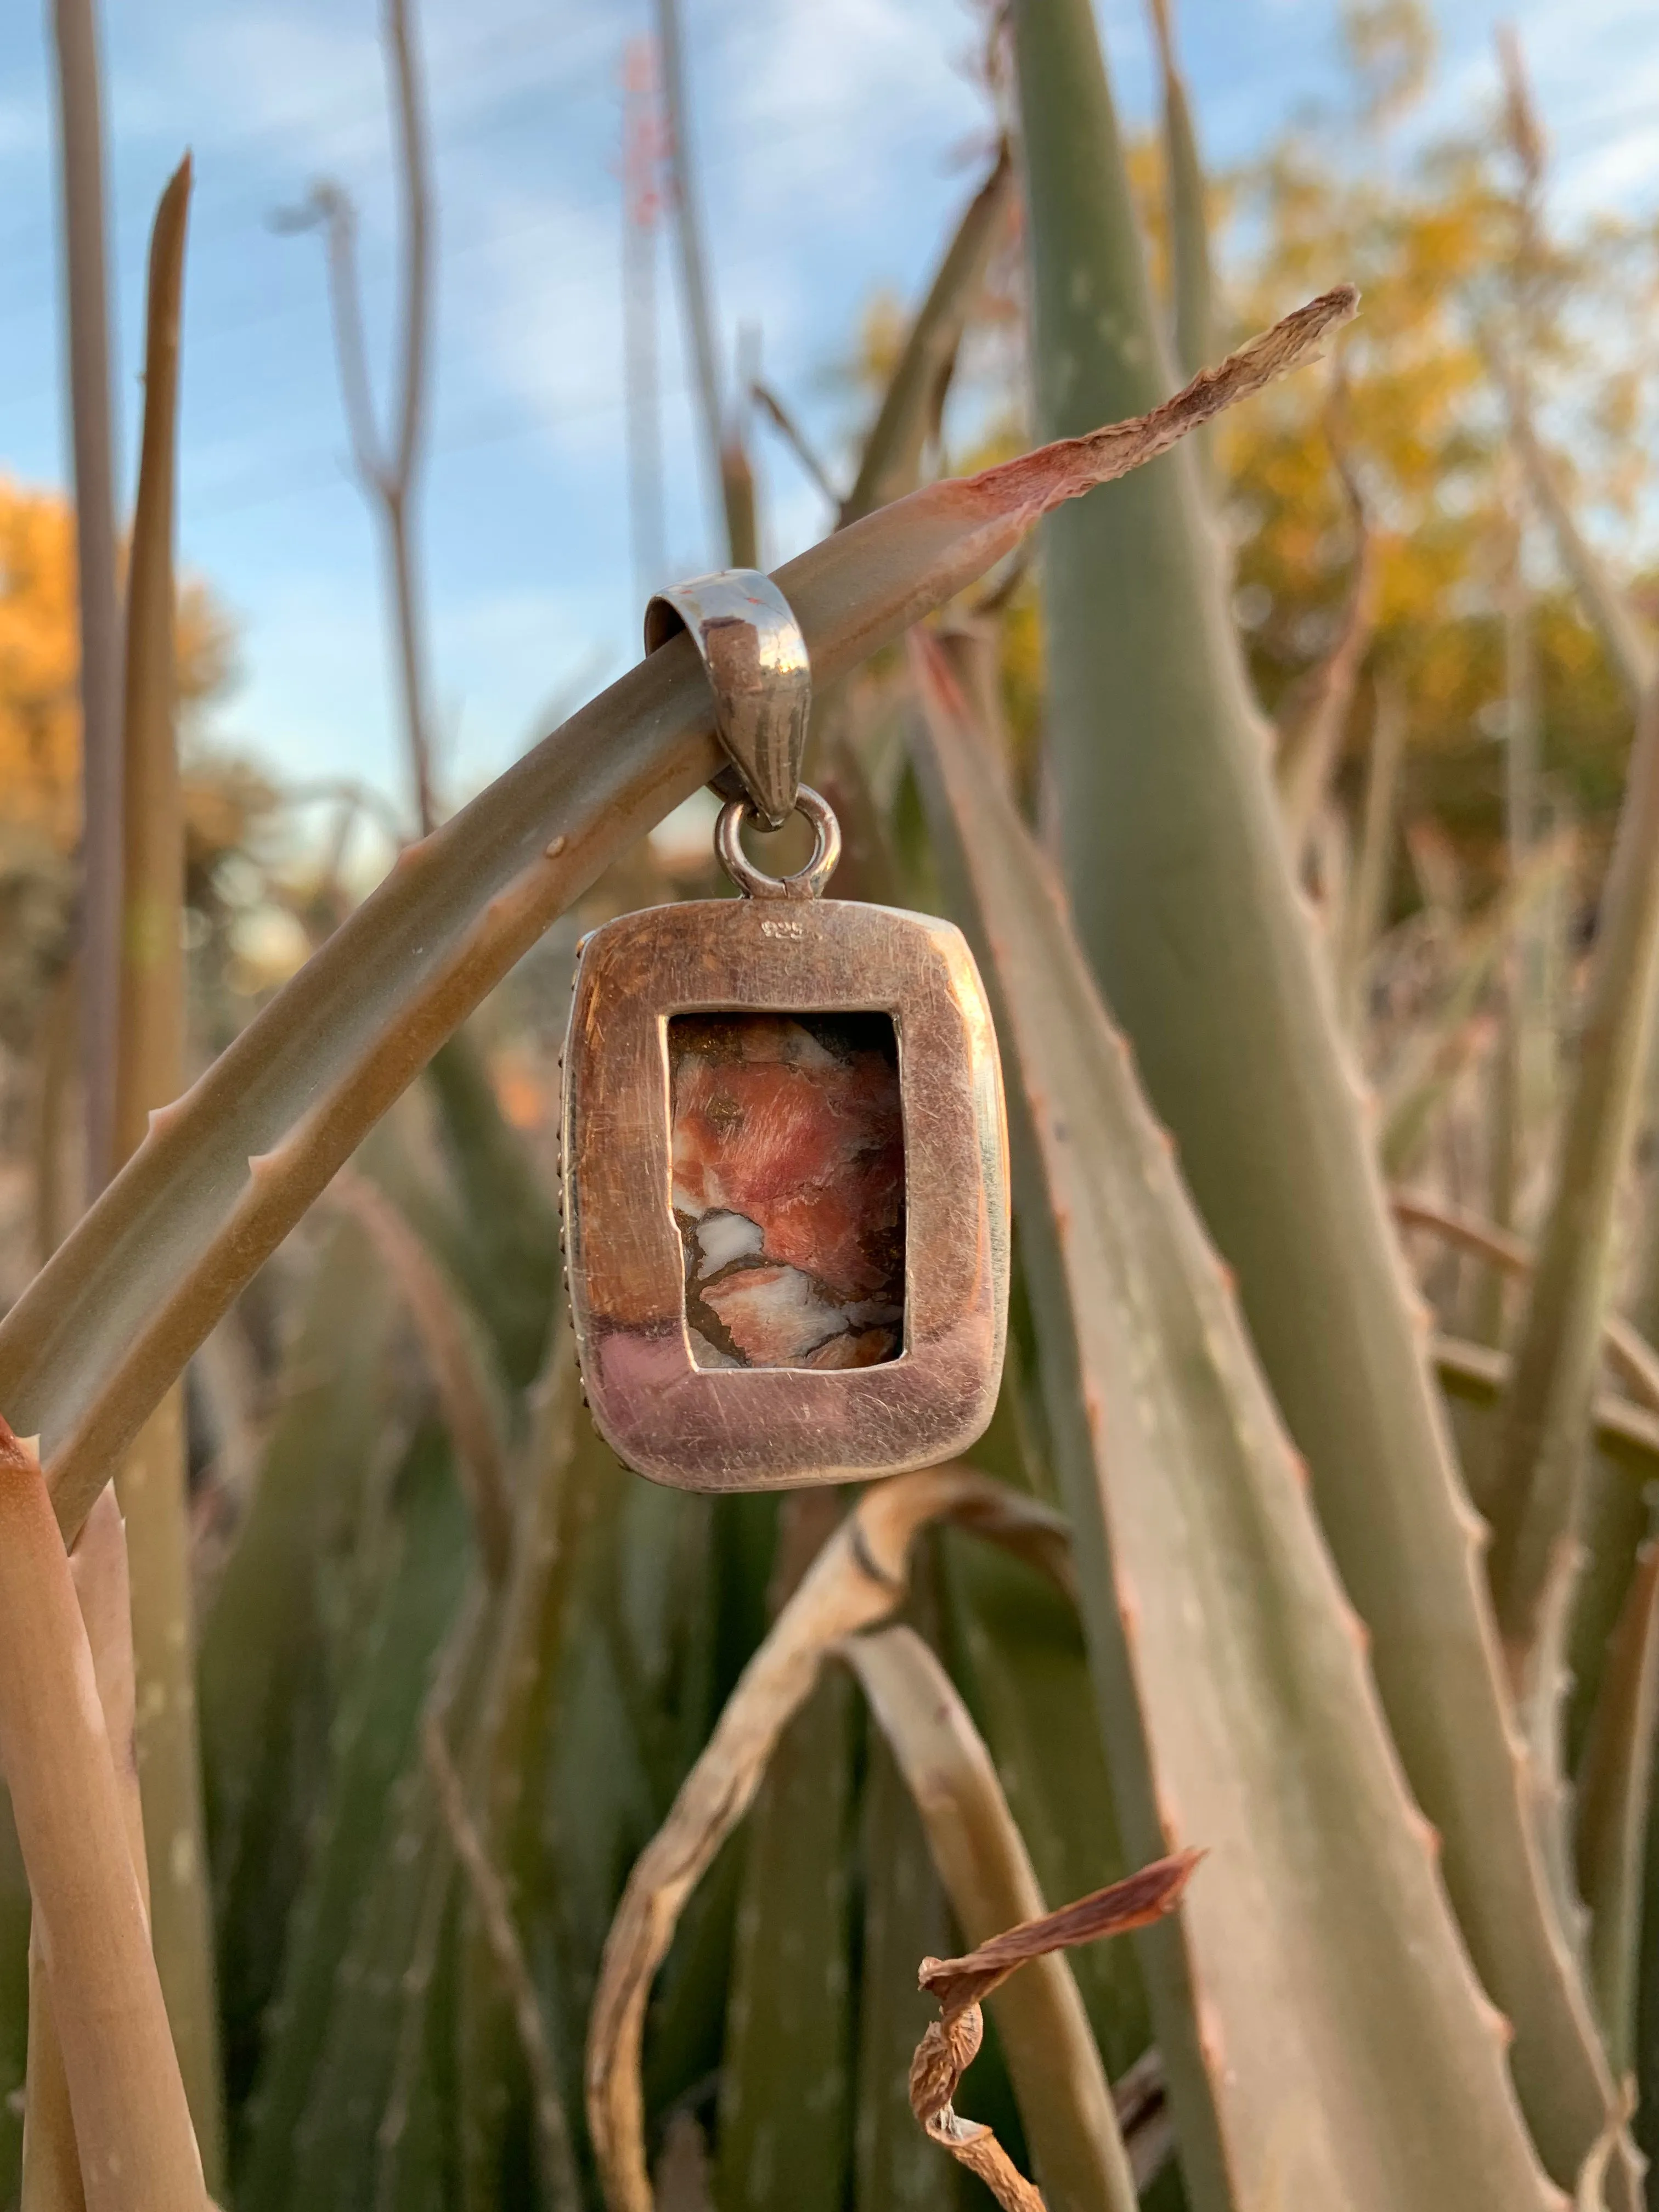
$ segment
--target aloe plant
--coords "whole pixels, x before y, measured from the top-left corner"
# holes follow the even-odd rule
[[[1197,456],[1173,448],[1219,410],[1306,359],[1354,308],[1336,289],[1214,369],[1204,181],[1171,24],[1155,7],[1164,98],[1174,313],[1152,298],[1087,0],[1019,0],[1007,11],[1024,143],[1003,149],[949,241],[853,466],[840,527],[780,575],[828,695],[813,734],[849,833],[843,889],[949,909],[976,948],[995,1005],[1013,1129],[1018,1265],[1002,1402],[973,1463],[870,1486],[861,1497],[696,1499],[635,1483],[586,1422],[561,1311],[546,1176],[496,1100],[483,1028],[466,1018],[550,924],[663,879],[638,858],[606,874],[720,757],[699,667],[685,643],[665,648],[404,853],[191,1091],[160,1109],[125,1169],[0,1327],[0,1412],[43,1435],[44,1483],[25,1446],[0,1452],[9,1552],[0,1729],[41,1917],[28,2085],[33,2212],[130,2139],[160,2202],[191,2202],[178,1952],[159,1911],[152,1955],[125,1891],[132,1811],[118,1691],[127,1615],[90,1595],[112,1465],[161,1431],[183,1362],[256,1275],[285,1326],[271,1414],[228,1559],[209,1582],[198,1669],[225,2062],[228,2196],[240,2208],[1250,2212],[1277,2203],[1634,2212],[1629,2072],[1659,2087],[1648,1818],[1658,1641],[1643,1487],[1659,1472],[1659,1358],[1611,1304],[1607,1221],[1627,1170],[1652,884],[1629,856],[1651,799],[1639,754],[1576,1094],[1522,1103],[1563,1164],[1534,1243],[1471,1212],[1443,1176],[1462,1140],[1482,995],[1525,919],[1547,933],[1542,853],[1462,935],[1435,938],[1439,995],[1380,1054],[1360,980],[1401,957],[1383,897],[1405,738],[1384,672],[1358,865],[1314,938],[1298,864],[1340,799],[1330,775],[1368,648],[1364,575],[1313,696],[1308,749],[1280,751],[1287,810],[1234,635]],[[1023,178],[1039,408],[1059,443],[957,483],[918,485],[943,392]],[[128,898],[171,884],[164,350],[135,532]],[[962,603],[1044,520],[1043,850],[1013,793],[1001,662],[1017,567]],[[1516,1557],[1583,1544],[1570,1618],[1556,1577],[1532,1669],[1504,1665],[1471,1494],[1499,1525],[1498,1596],[1513,1628]],[[752,554],[751,481],[704,319],[705,439],[734,555]],[[132,1517],[138,1664],[182,1616]],[[1431,1322],[1396,1243],[1482,1270]],[[21,1942],[0,1954],[4,2063],[21,2065]],[[1534,1317],[1518,1337],[1469,1341],[1504,1285]],[[390,11],[411,149],[420,116],[407,12]],[[108,2081],[92,2079],[88,2023],[125,2011]],[[1553,1474],[1516,1408],[1547,1395]],[[1055,1948],[1177,1910],[1128,1944]],[[1383,1110],[1358,1093],[1351,1055],[1384,1067]],[[691,191],[683,194],[696,306],[707,307]],[[1167,399],[1165,324],[1193,382]],[[0,1936],[16,1936],[16,1881],[0,1881]],[[137,1076],[127,1105],[156,1103],[173,1079]],[[1422,1181],[1406,1194],[1382,1177],[1408,1150]]]

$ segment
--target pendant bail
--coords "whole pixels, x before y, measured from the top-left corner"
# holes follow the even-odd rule
[[[717,732],[732,764],[714,781],[727,798],[741,792],[768,829],[778,830],[794,811],[800,786],[811,692],[810,659],[802,630],[785,597],[769,577],[757,570],[738,568],[696,577],[653,595],[644,613],[644,642],[647,655],[683,630],[689,632],[704,665],[714,694]]]

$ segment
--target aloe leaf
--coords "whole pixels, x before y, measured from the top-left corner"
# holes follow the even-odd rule
[[[862,1919],[859,1984],[854,2200],[860,2212],[926,2212],[957,2203],[955,2166],[941,2173],[937,2154],[915,2123],[906,2089],[913,2053],[935,2010],[915,1981],[920,1956],[947,1956],[955,1945],[949,1910],[913,1800],[879,1732],[872,1732],[861,1800]]]
[[[162,1112],[125,1170],[0,1322],[0,1405],[21,1433],[42,1432],[54,1503],[67,1533],[77,1528],[113,1460],[222,1311],[443,1040],[611,860],[720,768],[708,690],[690,640],[677,638],[600,695],[429,837],[406,849],[392,872],[181,1100]],[[801,624],[818,684],[826,685],[996,564],[1050,507],[1145,464],[1222,410],[1307,359],[1355,305],[1352,291],[1340,289],[1286,318],[1151,415],[957,481],[934,483],[848,526],[776,573]]]
[[[738,1907],[720,2077],[715,2183],[723,2212],[801,2206],[831,2212],[842,2203],[850,2151],[850,2011],[848,1870],[853,1802],[853,1700],[844,1679],[826,1675],[790,1720],[776,1743],[750,1813]],[[808,1491],[784,1500],[769,1599],[775,1608],[786,1603],[842,1516],[845,1498],[834,1491]]]
[[[1004,143],[987,177],[963,213],[927,294],[914,319],[863,447],[856,480],[839,510],[842,526],[916,488],[936,392],[948,375],[1007,208],[1012,185],[1012,161]],[[1194,374],[1212,357],[1207,347],[1193,363]]]
[[[1655,1943],[1659,1929],[1659,1820],[1649,1818],[1643,1874],[1642,1938],[1639,1956],[1636,2045],[1637,2106],[1634,2128],[1640,2148],[1649,2160],[1650,2179],[1659,2168],[1659,1946]]]
[[[952,1595],[952,1667],[991,1749],[1012,1814],[1045,1897],[1073,1897],[1105,1886],[1130,1871],[1121,1846],[1090,1689],[1088,1656],[1074,1609],[1047,1578],[997,1552],[946,1535],[945,1583]],[[1076,1952],[1069,1960],[1109,2074],[1115,2080],[1143,2056],[1152,2037],[1144,1980],[1132,1946],[1100,1943]]]
[[[1041,1918],[1048,1909],[988,1750],[948,1675],[915,1631],[902,1626],[847,1639],[841,1652],[861,1685],[915,1800],[962,1933],[970,1948],[1020,1923]],[[1076,1983],[1064,1958],[1057,1953],[1030,1962],[1000,1989],[994,2006],[1043,2197],[1060,2212],[1136,2212],[1137,2193],[1106,2078]]]
[[[536,1987],[530,1972],[505,1880],[472,1818],[464,1784],[451,1756],[441,1717],[429,1709],[422,1727],[425,1762],[450,1850],[458,1865],[465,1895],[482,1926],[487,1949],[508,2000],[524,2065],[530,2078],[538,2178],[542,2192],[556,2212],[578,2212],[580,2201],[561,2077]]]
[[[428,1068],[428,1079],[439,1107],[441,1134],[470,1233],[457,1255],[464,1288],[493,1334],[507,1382],[515,1389],[527,1389],[541,1370],[559,1297],[557,1212],[519,1131],[505,1120],[478,1043],[463,1029],[438,1048]]]
[[[1374,627],[1377,573],[1376,539],[1357,495],[1351,495],[1357,538],[1353,570],[1334,639],[1327,653],[1294,690],[1282,722],[1273,771],[1292,866],[1298,871],[1328,801],[1331,783],[1340,761],[1344,732]]]
[[[1640,1956],[1642,1873],[1650,1810],[1656,1720],[1659,1720],[1659,1546],[1650,1542],[1640,1552],[1610,1649],[1579,1778],[1576,1841],[1577,1880],[1590,1917],[1590,1972],[1614,2069],[1622,2077],[1633,2058],[1638,1966]]]
[[[1049,748],[1063,865],[1081,942],[1136,1058],[1151,1104],[1177,1143],[1188,1187],[1238,1284],[1251,1338],[1310,1474],[1326,1540],[1370,1637],[1376,1680],[1412,1790],[1443,1840],[1443,1873],[1479,1974],[1516,2029],[1512,2063],[1523,2106],[1550,2172],[1569,2185],[1613,2109],[1614,2094],[1589,2007],[1547,1893],[1476,1546],[1329,996],[1290,873],[1218,562],[1188,457],[1177,453],[1050,521],[1044,556]],[[1120,405],[1153,401],[1167,384],[1109,90],[1087,0],[1021,0],[1013,11],[1023,114],[1040,410],[1050,431]]]
[[[562,1329],[540,1386],[519,1492],[521,1500],[512,1552],[513,1565],[469,1750],[459,1764],[470,1786],[480,1846],[491,1863],[509,1869],[507,1904],[516,1907],[536,1862],[522,1850],[522,1834],[533,1794],[536,1717],[544,1695],[547,1616],[559,1607],[570,1577],[569,1486],[580,1419],[571,1340]],[[507,2119],[504,2079],[519,2072],[509,2049],[509,2003],[475,1901],[468,1896],[460,1915],[457,2020],[462,2203],[494,2206],[501,2194],[502,2146]],[[558,2197],[565,2183],[562,2172],[550,2177],[549,2195]]]
[[[1176,52],[1170,0],[1152,0],[1151,7],[1164,91],[1164,147],[1168,231],[1172,276],[1174,356],[1184,375],[1190,375],[1212,356],[1216,321],[1204,174],[1188,91]]]
[[[429,1431],[418,1439],[403,1471],[396,1554],[335,1735],[331,1785],[313,1844],[306,1886],[296,1905],[251,2110],[248,2151],[235,2188],[239,2212],[275,2212],[290,2203],[307,2113],[316,2125],[326,2036],[342,1967],[361,1912],[373,1908],[375,1881],[392,1823],[394,1785],[409,1767],[430,1665],[459,1601],[471,1551],[466,1514],[441,1437]],[[349,2085],[330,2080],[331,2097]]]
[[[606,1934],[626,1870],[661,1811],[650,1752],[641,1744],[617,1643],[616,1579],[630,1492],[646,1487],[629,1478],[584,1415],[578,1419],[571,1462],[559,1488],[557,1552],[532,1632],[533,1676],[529,1709],[523,1718],[526,1783],[509,1824],[499,1832],[498,1854],[521,1906],[524,1939],[548,2014],[578,2130],[582,2127],[580,2065],[583,2039]],[[461,2033],[470,2033],[469,2014],[462,2013]],[[477,2063],[463,2050],[463,2069]]]
[[[722,2063],[716,2171],[716,2197],[723,2212],[836,2212],[845,2197],[851,2125],[848,1865],[851,1803],[852,1698],[843,1677],[822,1680],[782,1733],[750,1818]]]
[[[1358,846],[1341,923],[1339,973],[1353,1024],[1357,1028],[1362,1012],[1361,988],[1365,965],[1382,931],[1388,901],[1389,865],[1397,834],[1401,773],[1405,754],[1406,719],[1403,699],[1395,684],[1379,678],[1375,684],[1370,738]]]
[[[198,1686],[230,2099],[240,2106],[250,2089],[260,2046],[263,2018],[280,1972],[290,1907],[304,1872],[307,1832],[326,1787],[334,1688],[329,1662],[328,1576],[347,1546],[382,1418],[380,1380],[392,1330],[392,1303],[385,1273],[356,1224],[337,1219],[323,1237],[279,1379],[280,1410],[267,1442],[251,1502],[202,1626]]]
[[[1625,1607],[1644,1538],[1649,1528],[1646,1487],[1659,1474],[1659,1423],[1655,1423],[1645,1449],[1597,1431],[1593,1447],[1581,1530],[1585,1557],[1577,1583],[1566,1657],[1571,1680],[1564,1721],[1564,1760],[1568,1772],[1577,1776],[1582,1765],[1618,1622]]]
[[[148,270],[143,417],[139,477],[127,570],[121,815],[123,840],[112,1163],[118,1165],[143,1140],[149,1111],[175,1096],[184,1079],[185,981],[182,943],[185,843],[178,762],[173,655],[175,495],[180,325],[191,172],[188,155],[163,189],[153,222]],[[225,2167],[224,2117],[193,1664],[189,1529],[183,1406],[176,1389],[153,1412],[118,1468],[117,1486],[131,1547],[132,1633],[139,1685],[137,1743],[149,1866],[151,1939],[210,2194],[222,2187]]]
[[[1499,1621],[1516,1682],[1524,1682],[1553,1577],[1565,1571],[1579,1507],[1583,1457],[1604,1322],[1612,1301],[1612,1270],[1618,1202],[1637,1127],[1659,957],[1659,869],[1652,862],[1659,836],[1659,690],[1656,686],[1640,712],[1616,839],[1603,891],[1571,1091],[1557,1150],[1554,1176],[1495,1448],[1491,1575]]]
[[[1433,1838],[1407,1795],[1364,1655],[1364,1636],[1334,1574],[1303,1479],[1215,1255],[1100,1002],[1040,857],[970,732],[939,712],[935,663],[917,653],[937,726],[915,739],[921,781],[954,907],[981,961],[1008,1066],[1017,1212],[1037,1327],[1056,1474],[1073,1521],[1085,1628],[1126,1850],[1147,1860],[1191,1844],[1212,1853],[1174,1932],[1145,1938],[1142,1954],[1192,2201],[1198,2212],[1279,2200],[1401,2212],[1431,2203],[1510,2207],[1555,2202],[1516,2106],[1498,2022],[1474,1981],[1437,1873]]]
[[[513,1509],[506,1468],[507,1432],[510,1419],[505,1388],[483,1332],[413,1228],[389,1198],[370,1181],[346,1169],[334,1179],[330,1201],[358,1220],[400,1289],[427,1363],[472,1516],[481,1559],[493,1585],[499,1587],[507,1578],[511,1557]]]
[[[453,1858],[424,1769],[417,1756],[398,1778],[388,1796],[383,1830],[364,1875],[348,1941],[336,1962],[329,2008],[320,2023],[313,2076],[294,2130],[284,2202],[316,2206],[319,2212],[348,2212],[371,2203],[380,2212],[405,2205],[420,2166],[447,2165],[450,2111],[439,2109],[431,2069],[440,1968],[448,1957],[455,1875]],[[462,1633],[477,1630],[463,1611]]]

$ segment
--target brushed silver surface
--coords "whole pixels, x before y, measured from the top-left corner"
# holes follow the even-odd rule
[[[663,1484],[720,1492],[863,1480],[932,1464],[966,1449],[982,1433],[994,1409],[1003,1360],[1009,1266],[1006,1119],[994,1026],[967,941],[949,922],[860,902],[761,898],[695,902],[626,915],[595,930],[580,949],[564,1060],[562,1158],[571,1310],[589,1405],[599,1428],[625,1464]],[[708,1368],[695,1364],[684,1311],[684,1249],[674,1215],[667,1024],[675,1014],[724,1011],[888,1013],[897,1034],[906,1205],[904,1338],[899,1358],[863,1369]]]
[[[796,806],[811,696],[811,675],[806,645],[796,617],[776,583],[758,570],[729,569],[693,578],[654,595],[644,612],[644,640],[647,655],[685,629],[702,659],[714,697],[717,731],[741,785],[768,828],[780,828]]]

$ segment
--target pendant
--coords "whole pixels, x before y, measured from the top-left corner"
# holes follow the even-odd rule
[[[755,571],[701,578],[651,602],[647,650],[688,627],[704,659],[729,756],[715,848],[740,896],[653,908],[617,918],[580,945],[565,1051],[561,1138],[568,1285],[585,1390],[597,1426],[625,1466],[675,1486],[719,1492],[866,1479],[929,1465],[963,1451],[988,1425],[1000,1380],[1008,1280],[1006,1122],[993,1024],[972,954],[955,926],[927,916],[822,896],[841,848],[832,810],[799,780],[811,685],[804,640],[777,586]],[[776,826],[798,807],[816,833],[813,857],[796,876],[774,878],[754,866],[739,842],[744,816]]]

